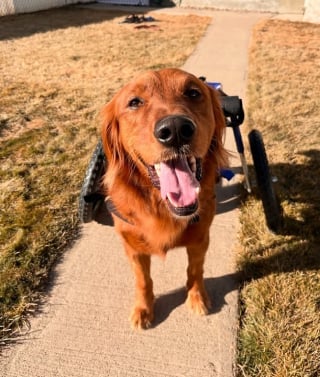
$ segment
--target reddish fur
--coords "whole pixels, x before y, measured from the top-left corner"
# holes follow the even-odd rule
[[[153,319],[153,307],[154,299],[150,274],[150,255],[155,254],[164,256],[169,249],[179,246],[186,246],[189,260],[187,287],[188,293],[187,303],[192,310],[200,314],[206,314],[210,306],[203,282],[203,267],[205,255],[209,242],[209,228],[215,213],[214,187],[219,167],[227,165],[226,153],[222,144],[225,122],[216,92],[194,76],[177,69],[168,69],[159,71],[151,71],[142,75],[121,89],[102,111],[103,120],[102,139],[108,163],[108,167],[104,182],[106,189],[119,213],[132,224],[128,223],[114,215],[115,228],[122,238],[127,255],[132,264],[136,279],[136,299],[131,321],[134,327],[147,328]],[[199,222],[190,225],[188,218],[174,216],[161,198],[159,189],[154,187],[148,176],[146,168],[141,159],[147,164],[153,165],[168,157],[166,148],[157,141],[153,134],[154,126],[158,120],[170,114],[180,114],[188,116],[196,123],[197,129],[191,148],[193,154],[203,159],[203,176],[200,183],[201,189],[199,196]],[[197,87],[202,94],[201,101],[192,101],[183,95],[185,88],[190,86]],[[128,103],[135,95],[144,98],[144,105],[134,110],[128,107]]]

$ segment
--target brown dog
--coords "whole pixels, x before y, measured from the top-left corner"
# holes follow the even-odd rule
[[[135,304],[131,317],[131,322],[134,328],[146,328],[150,326],[154,316],[153,310],[154,302],[153,285],[150,273],[151,254],[164,256],[169,249],[180,246],[186,246],[189,264],[187,271],[187,303],[194,312],[205,315],[210,307],[210,301],[205,290],[203,279],[203,266],[209,242],[209,228],[215,214],[215,201],[214,188],[218,175],[219,168],[227,164],[226,152],[223,147],[222,142],[225,124],[217,93],[196,77],[179,69],[164,69],[143,74],[120,90],[102,111],[103,118],[102,141],[108,164],[108,168],[103,183],[114,209],[113,216],[116,230],[121,235],[127,255],[132,265],[136,279],[136,295]]]

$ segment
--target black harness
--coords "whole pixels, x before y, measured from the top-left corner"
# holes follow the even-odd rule
[[[111,199],[111,197],[109,196],[105,199],[105,203],[108,211],[112,214],[116,216],[122,220],[123,221],[131,225],[135,225],[127,219],[119,212]]]

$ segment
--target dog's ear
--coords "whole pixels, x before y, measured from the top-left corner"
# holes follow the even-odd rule
[[[225,135],[226,127],[226,123],[219,97],[219,93],[213,88],[209,87],[211,98],[212,107],[215,121],[215,128],[212,143],[213,156],[216,161],[218,168],[223,168],[228,166],[228,153],[223,145]]]
[[[115,99],[113,99],[105,105],[101,111],[102,127],[101,134],[104,151],[109,165],[116,164],[116,163],[121,164],[123,157],[122,145],[120,140],[120,136],[119,125],[116,114],[116,106]]]

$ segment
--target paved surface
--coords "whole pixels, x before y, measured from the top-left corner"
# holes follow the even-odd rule
[[[237,282],[234,267],[234,251],[238,226],[237,199],[237,184],[225,185],[219,188],[219,203],[218,212],[211,230],[211,242],[205,266],[206,285],[213,302],[212,312],[207,317],[198,317],[191,314],[183,303],[186,297],[184,288],[187,262],[185,250],[179,249],[171,251],[165,261],[153,258],[152,274],[157,298],[155,311],[157,319],[154,327],[146,331],[132,331],[128,319],[133,299],[133,276],[121,245],[113,229],[94,223],[84,226],[82,236],[57,267],[54,280],[47,302],[38,316],[32,320],[32,328],[29,334],[17,344],[6,350],[0,360],[0,375],[4,377],[56,377],[135,376],[232,377],[234,373],[237,321]],[[244,96],[246,74],[247,50],[251,28],[262,15],[252,13],[210,12],[213,17],[208,31],[186,63],[183,68],[198,75],[203,75],[212,80],[222,80],[226,93]],[[234,150],[230,134],[226,139],[229,148]]]

